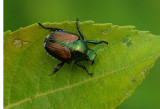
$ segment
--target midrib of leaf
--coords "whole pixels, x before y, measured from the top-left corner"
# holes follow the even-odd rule
[[[118,70],[111,71],[105,74],[92,78],[87,79],[78,83],[70,85],[60,88],[53,90],[48,91],[40,94],[36,94],[33,98],[31,97],[24,99],[16,103],[11,104],[5,107],[4,108],[4,109],[8,109],[13,107],[24,103],[40,97],[44,96],[57,92],[61,91],[74,87],[78,86],[91,81],[94,80],[102,78],[111,74],[115,73],[119,71],[121,71],[128,68],[138,64],[152,58],[156,58],[160,56],[160,52],[156,53],[158,54],[153,55],[138,61],[134,63],[127,66],[122,67],[117,69]],[[122,102],[126,97],[127,99],[127,96],[123,99],[122,98]]]

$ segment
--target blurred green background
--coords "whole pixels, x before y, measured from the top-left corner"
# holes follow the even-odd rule
[[[147,30],[156,35],[160,35],[160,0],[4,0],[4,31],[9,30],[13,31],[19,29],[20,27],[24,27],[38,22],[44,23],[45,22],[55,22],[70,21],[74,21],[77,17],[81,20],[79,21],[93,20],[97,23],[112,23],[115,25],[132,25],[136,26],[136,29],[141,30]],[[159,101],[160,95],[160,58],[154,66],[147,77],[143,82],[141,86],[137,88],[134,94],[128,99],[119,106],[118,109],[160,109],[160,99]]]

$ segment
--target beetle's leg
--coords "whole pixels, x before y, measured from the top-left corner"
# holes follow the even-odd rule
[[[52,74],[48,75],[50,76],[56,73],[64,64],[64,62],[60,63],[59,63],[55,69]]]
[[[79,19],[77,17],[76,23],[77,29],[82,39],[83,41],[84,39],[84,37],[81,31],[80,30],[78,23]]]
[[[75,62],[78,66],[83,68],[83,69],[90,75],[94,74],[89,72],[88,71],[85,66],[77,62]]]
[[[104,43],[108,45],[108,42],[104,41],[97,41],[91,40],[87,40],[86,43],[97,44],[99,44]]]
[[[94,59],[91,64],[92,66],[94,63]]]
[[[45,29],[48,29],[52,31],[65,31],[62,29],[58,28],[46,27],[40,23],[38,23],[39,25]]]

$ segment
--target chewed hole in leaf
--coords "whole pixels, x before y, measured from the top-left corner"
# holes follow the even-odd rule
[[[136,78],[132,78],[131,80],[131,84],[137,83],[136,82]]]
[[[128,42],[129,40],[129,39],[125,37],[121,39],[121,42],[124,44]]]
[[[109,33],[110,29],[110,27],[106,29],[103,33],[103,34],[107,35]]]
[[[145,69],[141,72],[143,76],[144,74],[145,76],[145,74],[147,71],[147,69]]]
[[[13,46],[17,48],[20,48],[22,45],[22,41],[17,39],[16,38],[13,42]]]
[[[19,40],[21,39],[15,39],[13,42],[13,46],[16,48],[20,48],[24,45],[28,45],[29,43],[30,42]]]
[[[121,42],[122,44],[128,46],[126,47],[130,47],[132,44],[131,40],[130,40],[126,37],[125,37],[121,39]]]
[[[23,41],[23,45],[26,45],[30,43],[26,41]]]
[[[106,47],[107,47],[107,45],[103,43],[104,44],[101,44],[97,45],[94,49],[95,52],[99,52],[97,51],[102,50]]]
[[[132,45],[132,42],[130,41],[126,43],[126,46],[129,47]]]

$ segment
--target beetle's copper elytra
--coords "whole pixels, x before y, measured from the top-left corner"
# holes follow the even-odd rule
[[[84,60],[88,61],[92,61],[92,63],[93,65],[96,55],[95,51],[89,48],[87,44],[88,43],[95,44],[99,44],[103,43],[108,44],[108,42],[104,41],[84,40],[83,34],[82,34],[78,25],[78,19],[77,17],[76,23],[77,29],[79,33],[79,35],[77,35],[59,28],[46,27],[40,23],[38,23],[39,25],[45,29],[50,29],[48,30],[54,31],[45,39],[44,43],[44,47],[47,52],[52,56],[56,58],[61,61],[61,63],[57,65],[57,66],[51,75],[55,74],[64,64],[65,63],[71,63],[74,59],[74,61],[77,65],[81,67],[90,75],[94,74],[92,73],[90,73],[85,66],[79,63],[80,61],[84,61]]]

